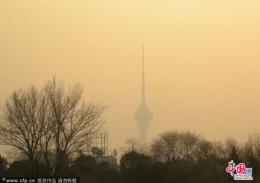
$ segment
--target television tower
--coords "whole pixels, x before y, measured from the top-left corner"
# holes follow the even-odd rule
[[[142,145],[146,145],[147,141],[147,134],[149,123],[152,119],[153,118],[153,114],[149,111],[149,109],[146,104],[145,101],[145,81],[144,64],[144,46],[143,44],[142,57],[142,101],[139,107],[138,107],[137,111],[134,115],[135,120],[138,122],[139,129],[140,133],[140,140],[142,144]]]

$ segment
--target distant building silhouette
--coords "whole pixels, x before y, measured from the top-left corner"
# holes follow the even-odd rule
[[[138,122],[139,129],[140,133],[140,140],[143,145],[145,145],[147,142],[147,134],[149,123],[152,119],[153,118],[153,114],[149,111],[149,109],[146,104],[145,101],[145,81],[144,64],[144,46],[143,44],[142,62],[142,101],[137,111],[134,115],[135,120]]]

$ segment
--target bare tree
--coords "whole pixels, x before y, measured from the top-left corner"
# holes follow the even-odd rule
[[[178,155],[176,151],[177,147],[177,143],[179,139],[180,134],[176,131],[169,131],[159,134],[159,137],[155,138],[151,144],[151,151],[154,157],[162,161],[172,161],[173,158]]]
[[[46,163],[52,171],[53,175],[57,175],[62,172],[62,168],[71,162],[71,158],[79,151],[84,152],[87,150],[91,135],[99,131],[104,123],[104,119],[100,117],[106,108],[106,106],[99,105],[95,105],[92,103],[85,104],[84,102],[80,105],[79,103],[81,98],[82,92],[82,87],[79,85],[75,85],[74,87],[70,87],[68,93],[65,92],[63,83],[54,79],[46,83],[43,89],[44,93],[45,93],[48,106],[50,113],[48,113],[50,117],[48,128],[45,129],[46,131],[43,142],[41,140],[41,149],[44,155]],[[50,163],[54,160],[54,164]]]
[[[71,86],[67,92],[65,90],[64,83],[54,78],[46,83],[39,93],[33,86],[28,90],[22,90],[16,91],[6,103],[5,107],[2,109],[2,113],[0,127],[0,140],[2,144],[12,146],[16,148],[22,153],[26,154],[29,160],[33,162],[36,160],[40,160],[44,162],[48,168],[49,174],[54,176],[59,175],[66,169],[63,168],[70,164],[77,151],[81,151],[84,152],[89,144],[90,136],[94,133],[100,130],[105,121],[101,116],[104,111],[107,107],[100,104],[96,105],[92,103],[85,104],[83,101],[80,105],[80,100],[82,96],[82,87],[79,85]]]
[[[179,141],[178,146],[178,153],[182,158],[183,159],[190,160],[194,160],[199,149],[200,136],[192,132],[188,131],[180,133]]]
[[[125,141],[125,146],[121,147],[121,150],[123,154],[129,153],[133,151],[137,152],[135,153],[139,153],[146,154],[147,156],[148,151],[148,147],[146,145],[142,144],[138,138],[127,138]]]
[[[227,137],[229,138],[226,138],[224,142],[224,146],[226,154],[226,158],[227,158],[231,155],[233,147],[238,148],[238,144],[237,140],[231,137]]]
[[[45,125],[45,121],[43,119],[43,115],[41,112],[45,106],[42,104],[43,100],[40,95],[36,88],[33,86],[26,90],[21,89],[14,92],[7,101],[5,105],[1,110],[2,111],[0,127],[0,141],[2,145],[7,145],[12,146],[19,150],[23,154],[30,160],[32,168],[32,174],[33,176],[37,173],[34,172],[35,168],[35,161],[39,158],[36,154],[39,142],[42,137],[42,131]]]
[[[214,141],[212,142],[213,148],[213,154],[216,158],[220,159],[227,158],[226,154],[227,154],[222,141]]]
[[[247,145],[248,147],[246,148],[251,149],[251,154],[249,154],[253,157],[254,157],[258,160],[260,160],[260,133],[254,132],[254,133],[249,135]]]
[[[201,139],[199,143],[198,142],[199,150],[196,152],[198,153],[197,156],[201,159],[205,159],[203,160],[209,161],[211,155],[212,157],[213,153],[213,144],[209,141],[205,139]]]
[[[125,155],[125,153],[128,153],[132,151],[139,152],[140,144],[140,143],[139,139],[135,138],[127,138],[125,141],[125,147],[122,147],[121,149]]]
[[[199,149],[200,136],[194,133],[188,131],[186,132],[171,131],[167,131],[158,135],[160,136],[156,138],[155,138],[151,144],[151,151],[154,157],[161,160],[162,161],[171,161],[175,159],[193,160],[198,157],[197,156]]]

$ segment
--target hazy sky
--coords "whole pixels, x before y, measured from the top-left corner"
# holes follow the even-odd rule
[[[107,127],[109,134],[109,148],[113,149],[122,146],[127,137],[139,137],[138,125],[133,116],[141,102],[141,71],[142,45],[144,41],[145,47],[146,102],[154,116],[149,126],[148,141],[165,130],[190,130],[198,133],[210,140],[220,140],[230,136],[242,141],[246,139],[249,133],[260,130],[260,8],[260,0],[125,0],[0,0],[0,105],[2,106],[13,91],[21,87],[26,88],[33,84],[40,88],[46,80],[50,80],[55,75],[68,85],[78,83],[83,85],[84,89],[83,99],[87,101],[100,102],[111,106],[104,115],[107,121]]]

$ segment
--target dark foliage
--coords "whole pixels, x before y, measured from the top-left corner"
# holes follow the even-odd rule
[[[29,160],[26,160],[22,161],[15,161],[9,165],[11,166],[5,171],[5,175],[3,176],[21,177],[34,177],[35,175],[32,175],[32,166],[30,161]],[[35,172],[36,172],[36,177],[41,177],[48,176],[47,171],[47,167],[43,164],[45,163],[39,162],[35,162],[36,165],[33,167],[36,167]]]
[[[181,152],[183,148],[191,148],[193,152],[187,151],[182,154],[186,156],[169,156],[170,158],[159,158],[152,155],[149,156],[135,151],[127,152],[121,157],[119,169],[111,164],[104,162],[98,164],[93,156],[87,156],[83,154],[72,161],[66,166],[62,166],[63,173],[58,175],[62,177],[75,176],[80,177],[81,183],[221,183],[235,182],[233,178],[226,170],[229,161],[233,160],[236,165],[240,163],[245,163],[248,168],[252,168],[253,172],[253,181],[249,182],[260,182],[260,162],[257,151],[253,149],[248,151],[244,146],[240,146],[230,143],[226,146],[220,143],[206,141],[205,139],[200,140],[197,135],[189,135],[190,138],[179,142],[174,144],[174,148],[172,150],[173,154],[177,152]],[[9,164],[6,159],[0,156],[0,176],[9,176],[32,177],[32,168],[36,167],[34,174],[41,177],[48,176],[49,171],[47,166],[42,162],[35,161],[33,166],[31,160],[17,161]],[[189,143],[193,142],[192,137],[196,138],[196,143]],[[156,155],[158,155],[159,149],[156,149]],[[185,143],[187,145],[182,145],[181,143]],[[247,181],[238,181],[242,183]],[[224,152],[228,149],[228,153]]]
[[[139,154],[134,151],[132,151],[123,155],[120,161],[120,170],[122,181],[122,182],[129,183],[139,183],[146,182],[148,183],[153,182],[152,171],[152,161],[150,157],[143,154]]]
[[[0,155],[0,177],[5,175],[7,171],[7,167],[8,163],[6,159],[7,158],[5,158]]]

